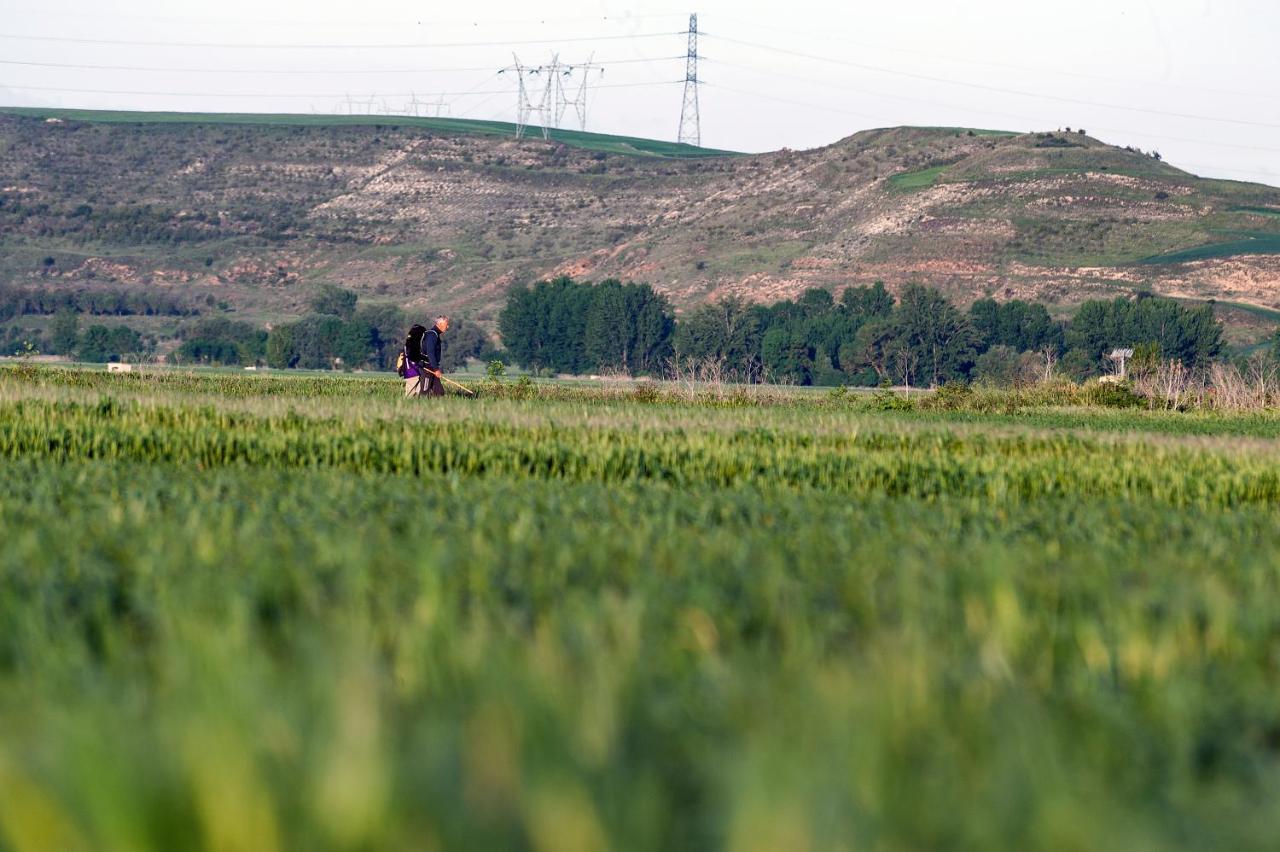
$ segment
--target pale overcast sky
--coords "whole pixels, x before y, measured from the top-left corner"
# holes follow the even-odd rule
[[[528,4],[499,0],[477,5],[408,3],[403,0],[273,0],[174,1],[170,0],[0,0],[0,104],[161,110],[267,112],[404,111],[411,100],[445,103],[451,116],[513,120],[516,103],[514,76],[496,74],[516,53],[525,64],[546,63],[554,50],[565,63],[580,63],[592,55],[606,66],[590,78],[588,130],[669,139],[677,134],[689,11],[699,13],[702,140],[705,146],[751,151],[821,146],[866,128],[900,125],[946,125],[1022,130],[1080,127],[1111,143],[1159,150],[1169,162],[1201,175],[1280,183],[1280,5],[1276,0],[1077,0],[1065,4],[1024,0],[902,0],[872,4],[735,0],[698,1],[693,8],[620,2]]]

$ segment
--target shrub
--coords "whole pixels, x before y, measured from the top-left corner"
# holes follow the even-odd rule
[[[966,407],[967,403],[972,399],[973,391],[969,384],[958,381],[949,381],[940,386],[936,391],[921,404],[922,408],[931,408],[941,410],[960,410]]]
[[[1111,408],[1138,408],[1147,406],[1147,400],[1135,393],[1130,385],[1126,382],[1114,382],[1092,381],[1085,384],[1082,388],[1081,401],[1087,404]]]
[[[899,395],[887,384],[883,384],[871,394],[870,406],[873,410],[884,411],[912,411],[916,409],[915,401],[905,395]]]

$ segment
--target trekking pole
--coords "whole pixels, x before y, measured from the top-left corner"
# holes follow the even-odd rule
[[[475,392],[461,384],[440,374],[435,374],[437,378],[463,391],[472,396],[475,396]]]

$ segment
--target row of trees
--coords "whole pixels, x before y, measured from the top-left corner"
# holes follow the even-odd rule
[[[1141,348],[1145,355],[1178,360],[1188,367],[1202,367],[1222,351],[1222,329],[1209,305],[1191,307],[1149,295],[1083,303],[1072,322],[1053,319],[1044,304],[980,299],[965,313],[934,289],[909,284],[896,301],[882,284],[847,288],[837,298],[824,289],[809,289],[793,300],[753,306],[733,297],[697,307],[676,322],[669,301],[650,286],[610,280],[591,285],[564,277],[512,291],[498,321],[507,353],[496,353],[481,329],[457,317],[445,341],[445,366],[453,368],[472,358],[507,357],[529,368],[569,373],[610,372],[661,374],[673,360],[714,361],[739,380],[831,385],[893,383],[934,385],[955,379],[983,378],[1003,382],[1055,367],[1080,378],[1106,371],[1108,353],[1116,346]],[[313,295],[307,316],[266,329],[224,318],[205,318],[182,328],[174,362],[318,369],[390,369],[409,323],[403,311],[394,305],[361,305],[355,292],[327,284]],[[101,361],[145,354],[154,346],[128,327],[93,326],[81,333],[77,313],[64,309],[53,318],[47,340],[36,341],[42,351]]]
[[[0,321],[28,315],[54,315],[62,312],[114,316],[188,316],[198,314],[199,309],[172,295],[138,289],[72,289],[0,287]]]
[[[512,291],[499,318],[499,328],[505,346],[511,357],[527,367],[569,373],[620,371],[634,374],[659,372],[672,355],[671,340],[675,322],[669,301],[646,284],[625,284],[612,278],[598,284],[576,283],[566,276]]]
[[[82,331],[78,314],[63,311],[53,318],[46,336],[35,330],[8,336],[5,354],[20,352],[26,347],[47,354],[62,354],[82,361],[105,363],[144,356],[154,350],[154,341],[143,337],[138,331],[122,325],[108,326],[100,324],[91,325]]]
[[[660,373],[671,358],[717,361],[743,381],[785,381],[801,384],[875,384],[881,382],[936,385],[954,379],[988,378],[1003,381],[1033,369],[1046,371],[1056,364],[1078,378],[1105,372],[1112,347],[1145,345],[1190,367],[1203,366],[1222,350],[1222,329],[1209,306],[1190,307],[1150,295],[1084,303],[1072,323],[1053,319],[1044,304],[980,299],[965,313],[936,290],[909,284],[896,301],[881,283],[845,289],[837,300],[828,290],[808,289],[797,299],[756,306],[731,297],[693,309],[676,324],[666,300],[647,285],[607,281],[594,285],[562,278],[513,291],[499,321],[509,355],[524,366],[576,373],[618,370],[634,373]]]
[[[401,309],[393,305],[360,306],[356,292],[332,285],[325,285],[310,299],[310,313],[295,321],[276,325],[265,331],[247,323],[218,318],[202,320],[181,331],[182,342],[170,358],[177,363],[222,365],[264,364],[273,368],[332,369],[391,369],[410,323]],[[455,320],[444,340],[444,363],[450,369],[492,350],[482,330],[464,320]]]

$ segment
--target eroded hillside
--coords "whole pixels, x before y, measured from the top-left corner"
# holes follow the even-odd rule
[[[1064,306],[1095,296],[1136,289],[1280,308],[1280,190],[1259,185],[1198,179],[1139,152],[1109,147],[1079,132],[1017,135],[919,128],[869,131],[814,151],[693,159],[643,157],[548,142],[440,132],[409,126],[290,126],[181,123],[102,123],[0,115],[0,282],[175,287],[267,319],[299,311],[314,282],[333,281],[399,304],[465,312],[488,322],[510,286],[561,273],[596,279],[611,276],[649,281],[682,306],[729,293],[767,302],[802,290],[884,280],[892,290],[912,280],[940,287],[962,303],[984,295],[1031,297]]]

